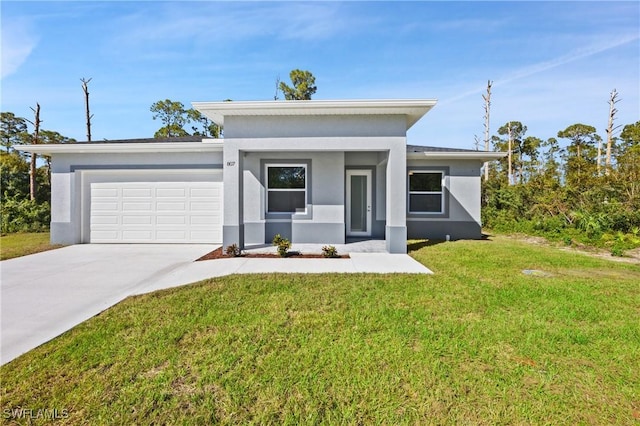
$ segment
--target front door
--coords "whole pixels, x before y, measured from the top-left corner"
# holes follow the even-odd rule
[[[372,210],[372,191],[371,186],[372,174],[371,170],[347,170],[346,189],[346,232],[347,236],[371,236]]]

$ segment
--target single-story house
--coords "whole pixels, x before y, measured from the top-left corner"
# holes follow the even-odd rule
[[[89,142],[55,145],[25,145],[18,149],[51,157],[52,207],[51,242],[65,244],[88,243],[209,243],[244,246],[269,243],[277,233],[296,243],[342,244],[352,238],[384,239],[389,253],[406,253],[408,238],[456,239],[481,237],[480,205],[481,189],[481,168],[484,162],[503,158],[503,153],[407,145],[407,131],[436,104],[435,100],[315,100],[311,101],[194,102],[193,107],[224,128],[224,139],[187,138]]]

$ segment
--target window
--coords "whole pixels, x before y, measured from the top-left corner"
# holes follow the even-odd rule
[[[307,199],[306,190],[306,165],[275,164],[266,165],[267,213],[304,213],[306,210]]]
[[[443,187],[444,173],[440,171],[409,171],[409,213],[428,213],[437,214],[444,213],[444,204]]]

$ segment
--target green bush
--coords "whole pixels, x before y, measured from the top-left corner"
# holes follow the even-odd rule
[[[329,245],[331,246],[323,246],[322,249],[323,256],[326,258],[335,258],[339,257],[338,252],[335,246]]]
[[[29,200],[20,200],[16,198],[9,198],[5,197],[2,201],[0,211],[0,228],[2,233],[29,232],[44,232],[49,230],[51,218],[50,204],[46,202],[40,203]]]
[[[272,241],[272,245],[277,247],[278,254],[282,257],[286,257],[289,249],[291,248],[291,243],[288,239],[284,238],[279,234],[276,234],[273,239]]]

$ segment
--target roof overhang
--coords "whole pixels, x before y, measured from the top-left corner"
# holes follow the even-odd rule
[[[223,145],[222,141],[208,140],[201,142],[182,142],[142,143],[87,143],[65,144],[41,144],[21,145],[15,146],[16,150],[50,156],[57,154],[100,153],[166,153],[199,152],[211,152],[222,151]]]
[[[232,116],[310,116],[333,115],[406,115],[406,125],[408,129],[427,113],[438,101],[434,99],[417,99],[413,100],[399,99],[397,100],[318,100],[256,101],[199,102],[193,102],[192,106],[217,124],[223,126],[225,117]]]
[[[450,160],[477,160],[483,162],[498,160],[507,156],[508,152],[469,151],[471,152],[415,152],[407,153],[407,159],[427,159]]]

